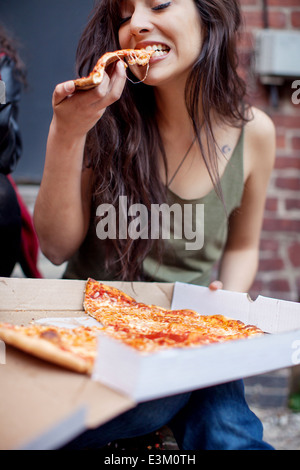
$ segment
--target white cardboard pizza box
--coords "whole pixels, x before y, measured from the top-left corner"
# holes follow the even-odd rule
[[[64,369],[31,356],[0,342],[0,449],[53,449],[61,446],[87,428],[93,428],[135,406],[135,402],[130,398],[86,376]],[[0,278],[0,322],[8,322],[18,324],[26,324],[31,321],[47,318],[80,318],[84,315],[83,308],[84,281],[34,279]],[[146,297],[147,302],[151,298],[163,306],[169,306],[172,293],[173,286],[152,286],[147,295],[147,286],[140,285],[136,287],[130,283],[126,287],[120,283],[113,283],[117,287],[126,289],[132,295]]]
[[[247,294],[224,291],[211,292],[208,288],[180,283],[175,283],[171,309],[189,308],[206,315],[220,314],[260,327],[266,334],[256,338],[246,339],[186,349],[175,348],[150,354],[142,354],[127,346],[111,338],[102,336],[98,344],[98,353],[93,378],[129,396],[138,402],[188,391],[292,366],[300,362],[300,304],[260,296],[253,302]]]
[[[64,369],[28,355],[0,343],[0,449],[46,449],[57,448],[85,429],[95,427],[131,408],[139,401],[173,394],[293,365],[300,361],[300,304],[261,297],[254,302],[250,301],[246,295],[223,291],[211,292],[206,288],[182,284],[130,283],[117,283],[109,283],[141,301],[169,308],[172,301],[172,308],[192,308],[206,314],[220,313],[258,326],[268,333],[265,337],[184,350],[174,349],[146,356],[109,338],[100,337],[98,349],[99,353],[92,380],[85,376]],[[45,319],[81,319],[84,314],[82,305],[85,281],[0,278],[0,320],[18,324],[26,324],[32,320],[41,321]]]

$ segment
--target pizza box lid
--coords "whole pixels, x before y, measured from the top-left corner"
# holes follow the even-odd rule
[[[300,303],[286,301],[260,296],[254,301],[246,294],[221,290],[212,292],[209,288],[175,282],[171,309],[187,308],[195,310],[202,314],[209,315],[220,314],[260,327],[267,334],[255,338],[238,340],[187,349],[175,348],[150,354],[143,354],[109,337],[102,337],[98,344],[98,353],[93,376],[94,380],[99,381],[129,396],[138,402],[193,390],[292,366],[300,363]]]
[[[58,448],[87,428],[95,427],[135,406],[133,399],[84,375],[78,374],[24,353],[0,341],[0,449],[51,449]],[[31,321],[51,317],[63,318],[68,317],[77,318],[83,316],[83,300],[85,281],[46,279],[0,278],[0,322],[8,322],[18,324],[26,324]],[[159,304],[169,306],[173,287],[152,285],[147,294],[147,285],[139,285],[136,289],[134,284],[128,283],[127,289],[122,283],[110,283],[138,297],[146,293],[146,300],[154,299]]]

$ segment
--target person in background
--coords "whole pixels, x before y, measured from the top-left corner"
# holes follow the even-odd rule
[[[87,75],[103,53],[120,49],[148,49],[155,51],[151,58],[148,73],[145,67],[129,66],[128,83],[123,63],[119,62],[106,73],[101,84],[93,90],[76,92],[73,81],[57,84],[53,96],[53,115],[48,138],[44,173],[35,208],[34,219],[42,250],[51,261],[57,264],[69,260],[64,278],[84,279],[173,282],[180,281],[216,288],[247,292],[254,279],[258,264],[259,242],[267,188],[275,157],[275,132],[273,123],[267,115],[247,105],[245,85],[237,73],[236,36],[242,19],[238,0],[179,0],[164,2],[156,0],[99,0],[82,36],[78,50],[78,75]],[[73,441],[67,448],[99,448],[116,439],[130,438],[153,432],[168,423],[181,450],[214,449],[272,449],[262,438],[262,425],[245,402],[243,381],[233,382],[140,404],[134,409],[95,430],[88,431]],[[182,209],[188,205],[194,217],[180,238],[171,235],[169,239],[145,237],[113,236],[102,239],[97,231],[100,216],[97,210],[103,203],[116,209],[117,221],[121,215],[120,199],[126,196],[129,210],[140,204],[149,211],[157,204],[178,204]],[[204,244],[189,251],[186,247],[192,227],[198,227],[197,208],[204,205]],[[217,281],[212,278],[215,263],[220,265]]]
[[[5,103],[0,104],[0,276],[10,277],[18,261],[27,277],[42,277],[37,267],[38,241],[33,226],[31,217],[19,193],[11,175],[15,169],[22,153],[22,140],[18,122],[19,108],[22,90],[27,85],[26,76],[26,69],[19,55],[15,42],[4,26],[0,23],[0,79],[5,85]]]

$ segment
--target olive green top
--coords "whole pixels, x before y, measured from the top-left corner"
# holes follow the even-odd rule
[[[147,280],[161,282],[173,282],[178,281],[207,286],[211,280],[213,270],[222,255],[227,238],[228,230],[227,215],[240,206],[244,187],[243,154],[244,132],[242,131],[238,142],[221,178],[221,184],[226,211],[223,204],[213,188],[206,196],[199,199],[191,200],[184,200],[168,189],[168,204],[177,216],[173,219],[168,211],[164,212],[165,221],[170,221],[170,226],[166,225],[167,231],[163,232],[165,246],[162,259],[158,261],[155,249],[151,251],[144,261],[143,270]],[[100,280],[112,280],[113,276],[105,270],[103,242],[96,236],[96,210],[95,216],[90,225],[86,238],[78,251],[71,259],[64,274],[64,278],[75,279],[86,279],[90,277]]]

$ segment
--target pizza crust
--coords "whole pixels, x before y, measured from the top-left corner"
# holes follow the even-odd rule
[[[71,353],[71,352],[63,350],[43,338],[28,336],[20,331],[7,327],[2,326],[0,329],[0,337],[4,342],[39,358],[56,364],[69,369],[80,373],[91,374],[92,372],[93,364],[86,360]]]

